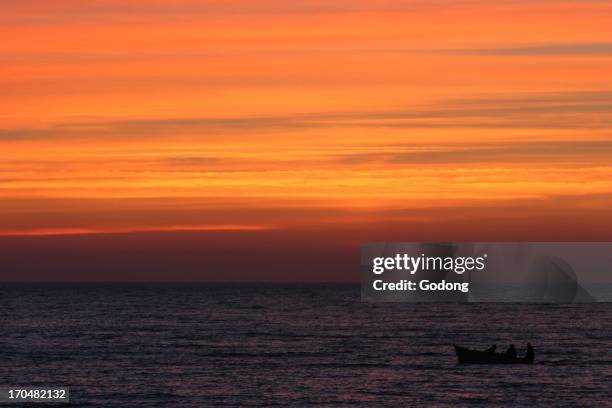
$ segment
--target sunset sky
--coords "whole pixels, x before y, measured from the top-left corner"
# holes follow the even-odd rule
[[[425,0],[421,1],[341,0],[177,0],[23,0],[3,2],[0,12],[0,257],[6,261],[0,276],[4,280],[282,280],[358,280],[359,246],[368,241],[415,240],[612,240],[612,2],[592,0]]]

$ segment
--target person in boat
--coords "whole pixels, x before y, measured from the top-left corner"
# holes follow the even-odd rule
[[[512,358],[516,358],[517,356],[517,352],[514,345],[512,344],[510,344],[510,345],[506,352],[506,355]]]
[[[529,361],[533,361],[534,359],[534,349],[531,344],[532,343],[527,343],[527,350],[525,358]]]

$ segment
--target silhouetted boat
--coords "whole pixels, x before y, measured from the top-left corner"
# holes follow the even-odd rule
[[[503,353],[497,353],[494,351],[495,347],[492,347],[484,351],[472,350],[456,345],[454,345],[459,364],[531,364],[534,360],[534,354],[533,349],[529,347],[528,351],[524,357],[516,357]]]

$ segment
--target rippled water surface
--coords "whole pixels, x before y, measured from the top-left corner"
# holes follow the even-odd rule
[[[492,304],[361,304],[358,286],[282,285],[4,285],[0,287],[1,351],[2,385],[71,386],[71,406],[198,407],[214,405],[285,405],[326,404],[380,406],[432,405],[565,406],[602,406],[610,403],[612,384],[612,304],[548,305]],[[529,366],[457,366],[452,342],[480,349],[497,342],[500,349],[513,341],[521,355],[528,340],[536,347],[536,364]]]

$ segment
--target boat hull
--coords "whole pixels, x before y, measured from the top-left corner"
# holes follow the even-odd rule
[[[526,357],[513,357],[503,353],[496,353],[489,351],[483,351],[471,350],[460,346],[454,345],[455,350],[459,364],[532,364],[534,359]]]

